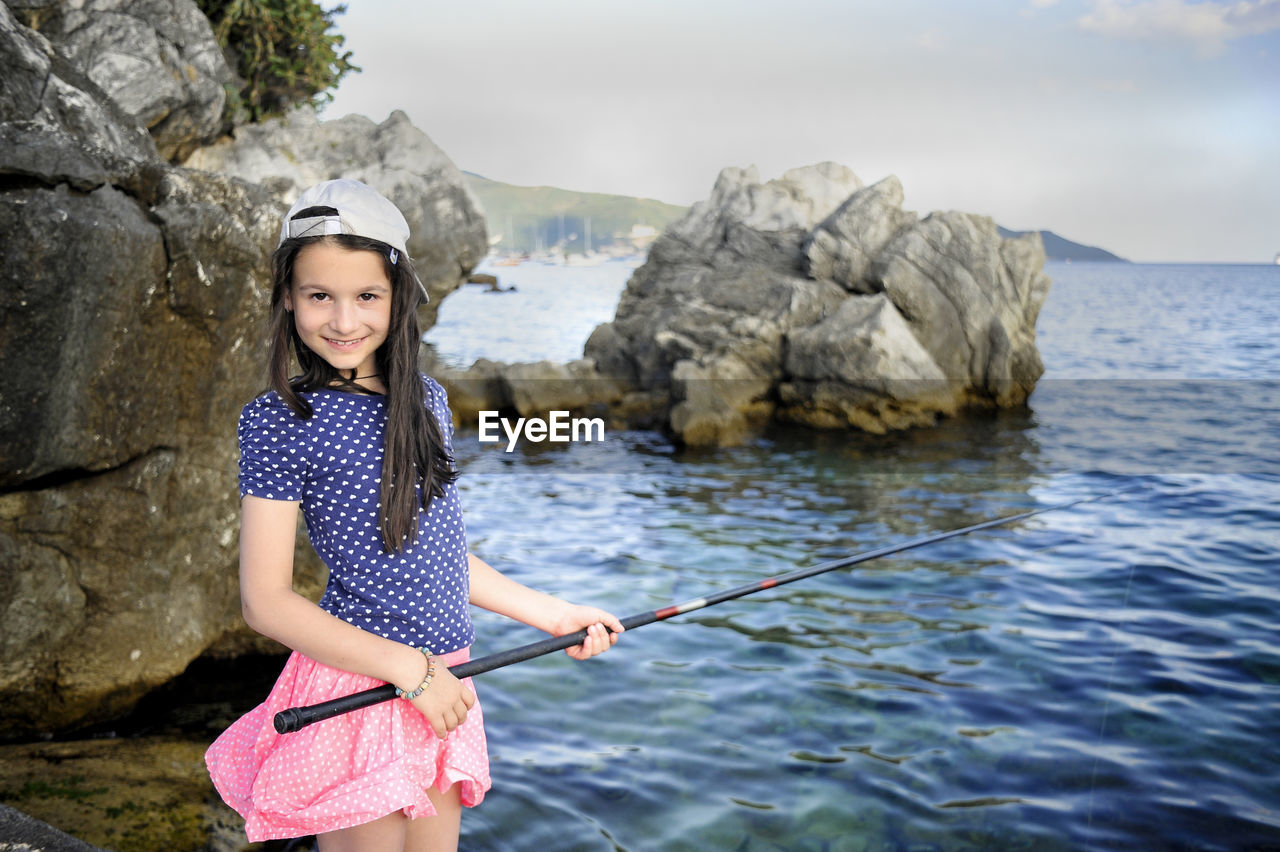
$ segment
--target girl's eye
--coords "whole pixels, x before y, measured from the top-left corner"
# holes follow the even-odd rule
[[[310,301],[317,302],[321,302],[327,300],[328,294],[317,292],[312,292],[308,297]]]
[[[374,293],[364,293],[359,296],[360,300],[368,302],[375,301],[378,297],[378,295]]]

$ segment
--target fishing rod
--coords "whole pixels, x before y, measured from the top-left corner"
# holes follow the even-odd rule
[[[654,610],[634,614],[620,619],[624,629],[629,630],[811,577],[983,530],[1016,522],[1049,512],[1062,510],[1134,490],[1140,485],[988,520],[971,525],[918,538],[784,573]],[[312,705],[285,709],[274,715],[274,727],[279,734],[293,733],[313,723],[380,703],[396,697],[396,687],[390,683],[371,689]],[[578,645],[586,640],[588,632],[584,629],[574,633],[546,639],[503,651],[453,666],[448,669],[459,680]]]

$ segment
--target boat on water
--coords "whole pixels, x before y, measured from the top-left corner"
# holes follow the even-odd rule
[[[564,264],[568,266],[597,266],[609,259],[607,255],[603,253],[594,251],[590,251],[583,253],[570,253],[565,255]]]

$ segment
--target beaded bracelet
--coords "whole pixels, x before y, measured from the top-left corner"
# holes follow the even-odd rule
[[[431,655],[431,651],[426,646],[419,649],[427,659],[427,671],[423,681],[416,689],[410,692],[405,692],[397,686],[395,690],[397,696],[406,700],[413,700],[422,694],[430,685],[435,672],[435,662]]]

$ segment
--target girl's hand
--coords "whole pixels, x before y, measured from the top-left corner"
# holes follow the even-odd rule
[[[625,629],[618,618],[607,611],[594,607],[582,605],[567,605],[565,610],[554,623],[550,632],[555,636],[562,636],[586,628],[588,637],[582,644],[566,649],[567,654],[577,660],[584,660],[604,652],[617,642],[618,636]]]
[[[439,659],[435,657],[435,673],[430,684],[423,693],[411,702],[426,718],[439,738],[443,739],[465,721],[468,711],[474,706],[476,699],[474,693],[450,672]]]

